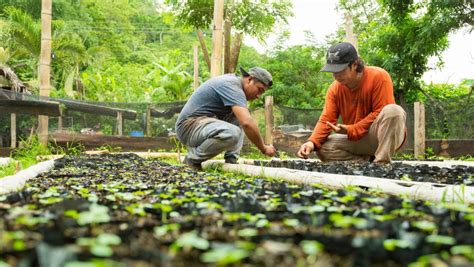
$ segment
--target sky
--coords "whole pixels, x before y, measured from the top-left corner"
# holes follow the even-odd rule
[[[318,43],[323,43],[326,36],[335,32],[339,26],[344,25],[343,14],[340,14],[335,10],[338,0],[293,0],[293,10],[294,16],[290,18],[288,27],[291,33],[290,38],[286,45],[305,44],[304,30],[312,31]],[[445,63],[443,69],[433,70],[428,72],[423,76],[423,80],[428,83],[452,83],[457,84],[464,79],[474,79],[474,32],[468,33],[464,28],[449,35],[449,47],[441,54]],[[272,46],[276,39],[276,34],[271,34],[264,45],[253,39],[248,37],[244,40],[245,44],[253,46],[260,52],[264,52]],[[436,66],[437,61],[434,57],[429,60],[430,66]]]

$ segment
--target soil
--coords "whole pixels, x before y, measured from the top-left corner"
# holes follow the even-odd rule
[[[0,260],[14,266],[39,266],[66,265],[76,261],[117,266],[203,266],[211,264],[233,264],[249,266],[404,266],[412,262],[443,262],[448,265],[468,266],[474,264],[474,208],[461,204],[433,205],[402,198],[368,194],[354,190],[330,191],[317,186],[287,184],[281,181],[219,173],[196,172],[186,167],[170,165],[159,161],[144,160],[133,154],[115,155],[90,155],[68,156],[55,162],[55,169],[30,180],[26,188],[19,192],[0,197]]]
[[[298,160],[282,160],[280,161],[255,161],[254,165],[261,165],[267,167],[282,167],[286,168],[327,173],[351,175],[360,175],[372,177],[395,179],[402,180],[400,179],[422,182],[427,182],[449,184],[461,184],[474,186],[474,166],[456,165],[450,168],[444,167],[431,166],[424,164],[414,166],[397,162],[389,164],[380,164],[368,162],[356,162],[352,161],[342,162],[321,162]]]

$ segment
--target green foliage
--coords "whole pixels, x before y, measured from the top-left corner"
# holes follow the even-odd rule
[[[283,23],[287,23],[287,18],[292,15],[291,9],[292,5],[290,1],[286,0],[274,1],[266,0],[264,1],[226,1],[224,12],[224,20],[230,20],[234,30],[244,33],[262,40],[272,31],[275,26]],[[173,7],[172,13],[177,17],[180,24],[197,29],[209,29],[213,18],[214,5],[214,1],[210,0],[190,0],[184,1],[168,0],[164,1]]]
[[[0,167],[0,178],[3,177],[11,175],[15,173],[16,168],[16,164],[13,160],[11,163],[10,161],[7,165],[1,166]]]
[[[29,138],[20,141],[18,148],[13,151],[11,157],[14,159],[19,161],[22,169],[28,168],[28,167],[37,163],[37,156],[44,155],[50,155],[51,151],[49,147],[46,147],[41,144],[36,136],[33,136]]]
[[[310,108],[322,107],[326,91],[332,80],[329,76],[319,72],[325,64],[321,59],[325,57],[325,49],[317,47],[313,45],[302,45],[300,46],[294,46],[284,50],[275,51],[265,66],[273,75],[275,83],[264,95],[273,95],[275,103],[291,107]]]
[[[472,31],[472,2],[459,0],[453,1],[436,0],[424,1],[403,1],[387,0],[379,1],[380,5],[371,0],[364,0],[352,1],[340,0],[342,9],[353,16],[356,30],[359,35],[359,47],[360,53],[367,63],[385,68],[391,74],[397,95],[403,99],[406,95],[409,99],[421,89],[420,79],[423,74],[430,69],[428,58],[435,56],[440,57],[441,52],[447,48],[448,44],[447,38],[449,33],[466,25],[470,25]]]
[[[53,2],[53,16],[52,49],[54,56],[52,60],[52,85],[57,89],[52,91],[52,96],[78,98],[88,98],[92,100],[123,101],[169,101],[186,98],[191,91],[191,84],[192,48],[194,36],[176,27],[169,18],[156,12],[155,2],[150,0],[115,1],[111,0],[101,1],[86,0],[80,1],[59,0]],[[0,23],[6,26],[0,33],[12,55],[11,64],[14,70],[22,80],[29,81],[33,87],[37,86],[37,68],[40,45],[40,23],[39,19],[41,2],[36,0],[30,5],[21,0],[12,0],[0,3]]]
[[[230,245],[221,246],[214,248],[207,252],[202,254],[201,259],[203,262],[210,263],[216,263],[219,265],[228,265],[240,262],[242,260],[250,256],[250,252],[245,249],[235,247]]]
[[[95,224],[100,223],[105,223],[110,221],[110,217],[108,214],[108,207],[100,205],[93,203],[90,207],[90,211],[84,211],[78,214],[77,221],[79,225]]]
[[[103,233],[96,238],[86,238],[84,237],[77,239],[77,245],[82,246],[89,247],[91,254],[100,257],[109,257],[113,255],[113,250],[111,246],[116,245],[121,245],[121,238],[115,234]]]
[[[417,98],[425,102],[427,133],[428,138],[453,139],[461,139],[470,138],[474,133],[474,128],[470,122],[474,119],[474,95],[472,94],[473,88],[469,86],[470,80],[464,80],[459,86],[448,84],[433,84],[425,85],[423,89],[423,94],[419,93]]]

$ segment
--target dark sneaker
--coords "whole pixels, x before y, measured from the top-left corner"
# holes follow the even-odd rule
[[[237,164],[238,163],[238,159],[237,158],[232,156],[233,157],[229,157],[225,158],[225,163],[233,164]]]
[[[186,156],[183,161],[184,165],[185,163],[186,165],[194,170],[199,171],[203,171],[201,163],[197,163],[193,162],[189,159]]]

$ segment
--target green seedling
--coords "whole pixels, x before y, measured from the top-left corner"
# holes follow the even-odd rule
[[[113,255],[113,250],[111,246],[121,245],[121,241],[120,237],[114,234],[102,233],[96,238],[79,238],[76,242],[77,245],[82,246],[89,247],[91,254],[101,257],[109,257]]]
[[[389,239],[385,240],[384,240],[383,244],[384,248],[388,251],[393,251],[398,248],[405,249],[410,247],[411,245],[409,241],[407,240]]]
[[[442,245],[452,245],[456,244],[456,240],[453,237],[441,235],[430,235],[426,237],[426,241],[429,243],[432,243]]]
[[[232,245],[221,245],[221,246],[214,248],[207,252],[202,254],[201,260],[206,263],[214,263],[220,265],[224,265],[235,264],[246,258],[251,254],[247,249],[238,248]]]
[[[460,245],[456,246],[452,246],[450,250],[451,254],[456,255],[461,255],[465,257],[471,262],[473,262],[474,260],[474,246],[472,245]]]
[[[189,251],[193,248],[201,250],[207,250],[209,247],[209,241],[203,238],[199,237],[195,230],[191,232],[188,232],[181,235],[171,246],[171,250],[176,252],[180,250]]]
[[[412,223],[413,226],[419,229],[425,231],[423,232],[428,232],[430,233],[438,229],[435,223],[429,221],[423,220],[421,221],[416,221]]]
[[[159,238],[165,235],[170,232],[177,232],[180,228],[181,226],[178,224],[166,224],[164,225],[155,227],[154,229],[154,233],[155,237]]]
[[[102,223],[106,223],[110,221],[110,217],[108,213],[109,208],[105,206],[99,205],[95,203],[93,203],[90,207],[89,211],[85,211],[78,214],[77,217],[77,221],[79,225],[95,224]]]
[[[359,229],[363,229],[367,227],[368,223],[366,219],[349,216],[345,216],[341,214],[335,213],[331,214],[329,218],[331,222],[333,222],[336,227],[347,228],[353,226]]]

